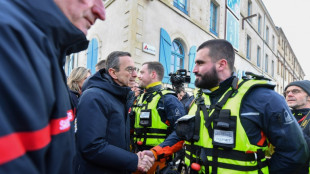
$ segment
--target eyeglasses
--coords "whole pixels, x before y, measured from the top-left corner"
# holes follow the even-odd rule
[[[135,67],[130,66],[124,69],[129,72],[131,74],[135,71],[137,71],[137,68]]]
[[[283,95],[286,97],[290,92],[294,95],[295,95],[302,92],[302,90],[296,89],[292,89],[294,90],[290,90],[284,91]]]

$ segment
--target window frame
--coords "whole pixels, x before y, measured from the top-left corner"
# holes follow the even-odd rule
[[[269,28],[270,27],[266,26],[266,34],[265,39],[267,44],[269,44]]]
[[[172,41],[171,48],[171,56],[174,56],[174,59],[173,64],[171,63],[172,59],[169,60],[171,60],[170,63],[170,72],[168,73],[175,73],[176,71],[176,70],[180,69],[184,69],[184,65],[185,53],[183,44],[177,39],[175,39]],[[181,49],[183,53],[184,54],[180,54],[176,52],[175,53],[172,49],[174,45],[175,42],[178,46],[178,48],[182,48]],[[182,66],[178,66],[177,63],[180,60],[182,60]],[[173,65],[173,70],[171,69],[172,64]]]
[[[261,16],[262,15],[258,14],[258,32],[261,36]]]
[[[274,60],[272,60],[271,65],[271,74],[273,78],[274,76]]]
[[[187,15],[188,15],[188,8],[187,10],[188,6],[187,3],[188,5],[187,1],[189,0],[184,0],[184,8],[179,4],[181,4],[180,0],[173,0],[173,5],[177,8],[183,12]]]
[[[210,32],[217,36],[218,36],[218,6],[215,2],[211,1],[210,2]]]
[[[252,1],[248,0],[248,4],[247,9],[248,10],[247,15],[250,16],[252,15]],[[248,21],[251,22],[252,22],[252,18],[249,18]]]
[[[261,61],[261,50],[260,46],[257,46],[257,66],[260,67]]]
[[[275,51],[275,37],[276,36],[272,35],[272,50]]]
[[[265,57],[265,72],[268,73],[268,54],[266,54]]]
[[[246,52],[246,56],[248,60],[251,60],[251,38],[248,34],[247,36],[247,47],[245,48],[247,48]]]

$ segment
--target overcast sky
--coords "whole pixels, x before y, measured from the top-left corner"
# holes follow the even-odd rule
[[[281,27],[285,34],[294,52],[306,75],[304,79],[310,80],[310,20],[310,0],[262,0],[268,11],[276,26]]]

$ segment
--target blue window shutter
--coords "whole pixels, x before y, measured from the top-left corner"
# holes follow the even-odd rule
[[[214,5],[212,1],[210,4],[210,25],[211,31],[213,27],[212,23],[213,25],[213,21],[214,15],[213,17],[213,12],[214,8],[213,10],[214,6],[213,8]]]
[[[189,84],[188,83],[188,87],[193,88],[195,88],[195,74],[193,72],[194,66],[195,64],[196,50],[197,49],[196,46],[192,46],[190,49],[189,54],[189,68],[191,80]]]
[[[74,58],[73,53],[70,57],[70,59],[68,65],[68,70],[67,73],[68,71],[68,76],[69,76],[73,68],[73,60]]]
[[[96,39],[92,39],[89,44],[88,50],[87,53],[87,69],[90,69],[92,74],[96,73],[95,72],[95,66],[97,62],[98,48],[98,43]]]
[[[89,43],[88,49],[87,52],[87,69],[91,69],[91,65],[93,54],[93,42],[92,39]]]
[[[93,75],[96,71],[95,70],[95,66],[97,62],[98,52],[98,44],[97,39],[92,39],[93,45],[93,54],[91,66],[91,72]]]
[[[160,64],[161,62],[164,67],[165,71],[164,74],[163,83],[168,83],[170,78],[169,76],[170,68],[171,49],[171,40],[169,34],[162,28],[161,27],[160,34],[160,43],[159,58]]]

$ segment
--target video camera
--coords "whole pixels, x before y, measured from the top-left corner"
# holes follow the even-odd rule
[[[187,70],[185,69],[180,69],[178,70],[174,73],[169,73],[170,79],[171,82],[173,87],[175,88],[182,87],[184,83],[190,83],[190,75],[187,75]]]

